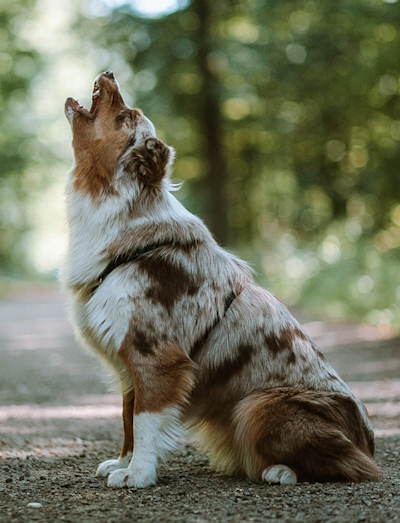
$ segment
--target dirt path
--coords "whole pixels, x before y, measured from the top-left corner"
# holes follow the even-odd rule
[[[380,483],[348,484],[304,484],[288,487],[267,486],[217,475],[209,470],[207,461],[183,441],[168,462],[160,467],[157,486],[142,490],[111,490],[106,487],[106,480],[94,477],[98,463],[119,454],[122,432],[120,397],[108,393],[103,371],[95,360],[78,346],[66,318],[63,296],[55,292],[36,291],[0,301],[0,522],[38,521],[59,522],[197,522],[265,522],[275,520],[295,522],[385,522],[400,521],[400,341],[389,334],[366,326],[311,323],[306,326],[326,356],[367,406],[376,431],[377,461],[384,471],[384,478]],[[41,507],[29,507],[27,503],[39,503]]]

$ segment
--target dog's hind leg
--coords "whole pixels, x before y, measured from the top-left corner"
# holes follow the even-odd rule
[[[133,390],[123,394],[123,417],[124,439],[120,455],[117,459],[110,459],[100,464],[95,475],[104,477],[109,475],[112,472],[118,469],[122,469],[127,467],[131,460],[133,452],[133,422],[134,400],[134,390]]]
[[[123,345],[119,353],[132,377],[135,389],[134,412],[133,422],[134,430],[134,449],[132,458],[127,467],[113,471],[108,477],[108,486],[116,488],[125,487],[143,488],[156,483],[156,476],[158,459],[163,457],[168,451],[174,448],[177,438],[181,435],[180,413],[194,384],[193,373],[193,364],[186,354],[177,346],[158,348],[153,351],[141,352],[131,345]]]

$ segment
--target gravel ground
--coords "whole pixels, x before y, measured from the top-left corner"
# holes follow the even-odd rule
[[[37,290],[0,300],[0,522],[38,521],[59,522],[95,522],[104,523],[137,521],[148,522],[265,522],[276,520],[287,522],[391,522],[400,520],[400,473],[399,459],[400,427],[400,340],[389,331],[360,325],[308,323],[306,327],[326,356],[367,406],[376,432],[377,461],[384,471],[383,481],[376,483],[301,484],[294,486],[269,486],[215,474],[209,469],[207,461],[192,448],[187,440],[181,442],[166,464],[160,466],[157,486],[141,490],[132,489],[114,490],[106,488],[106,479],[94,477],[97,466],[103,460],[118,456],[122,439],[120,396],[108,393],[103,372],[95,360],[78,347],[66,318],[63,294]]]

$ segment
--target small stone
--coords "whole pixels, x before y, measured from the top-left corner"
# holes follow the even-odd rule
[[[366,520],[366,516],[364,514],[361,514],[360,516],[359,514],[358,521],[364,521]]]
[[[370,507],[372,503],[370,500],[364,499],[362,501],[366,506]]]
[[[37,502],[30,502],[26,505],[30,508],[42,508],[42,504]]]

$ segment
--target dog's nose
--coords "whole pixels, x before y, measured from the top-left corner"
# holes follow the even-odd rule
[[[111,80],[115,80],[114,76],[112,71],[107,71],[103,73],[107,78]]]

